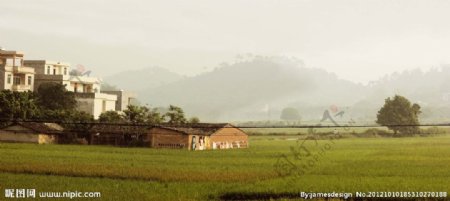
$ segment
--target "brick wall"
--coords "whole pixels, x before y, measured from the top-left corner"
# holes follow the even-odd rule
[[[151,147],[158,148],[179,148],[190,149],[189,135],[167,129],[159,128],[152,128],[150,131],[151,134],[149,134]]]
[[[211,145],[210,146],[214,149],[239,148],[247,148],[248,146],[248,136],[242,130],[235,128],[230,127],[230,128],[225,127],[219,130],[215,133],[210,136],[210,141]]]

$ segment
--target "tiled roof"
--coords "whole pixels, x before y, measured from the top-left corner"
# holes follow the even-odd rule
[[[164,123],[166,124],[152,125],[126,124],[94,124],[89,130],[90,133],[97,134],[141,134],[148,133],[150,128],[159,128],[171,130],[179,132],[184,134],[203,135],[211,135],[220,129],[226,127],[234,127],[230,124],[226,123],[207,123],[185,124],[176,124],[178,125]],[[19,125],[39,133],[56,134],[60,134],[64,132],[64,128],[59,125],[55,123],[33,122],[15,122],[3,127],[2,129],[9,127],[13,125]]]
[[[186,134],[203,135],[211,135],[220,129],[226,127],[232,127],[230,124],[224,123],[210,124],[212,123],[199,123],[195,124],[187,124],[177,125],[163,124],[157,127],[165,129],[167,129],[179,132]]]
[[[23,126],[21,127],[27,128],[34,131],[38,133],[49,134],[61,134],[64,129],[59,125],[55,123],[34,122],[15,122],[8,125],[3,127],[3,128],[7,128],[11,126],[18,125]]]
[[[116,134],[139,134],[146,133],[151,126],[140,125],[136,125],[128,124],[130,125],[124,124],[117,125],[111,124],[95,124],[97,125],[93,125],[91,129],[89,129],[90,132],[96,134],[96,133],[103,134],[101,133]]]
[[[96,133],[101,134],[103,133],[108,134],[139,134],[148,133],[150,128],[161,128],[175,131],[180,132],[184,134],[209,135],[214,133],[219,129],[232,125],[225,123],[216,124],[204,123],[198,123],[196,124],[176,124],[178,125],[170,124],[148,125],[119,124],[97,124],[93,126],[90,130],[90,132],[96,134]]]

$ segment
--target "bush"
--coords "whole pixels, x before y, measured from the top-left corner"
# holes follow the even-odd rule
[[[437,134],[444,134],[448,133],[448,130],[444,128],[440,128],[436,126],[432,126],[434,127],[430,127],[425,129],[420,129],[420,134],[430,135]]]
[[[379,129],[377,128],[370,128],[368,129],[362,133],[361,134],[360,136],[363,137],[369,137],[386,136],[391,136],[391,133],[387,132],[389,131]]]

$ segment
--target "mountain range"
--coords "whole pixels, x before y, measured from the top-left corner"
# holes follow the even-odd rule
[[[152,107],[167,106],[171,104],[182,107],[189,116],[198,116],[201,120],[215,121],[279,120],[282,109],[288,107],[296,108],[300,113],[303,120],[320,120],[324,110],[334,107],[346,112],[346,117],[363,122],[373,122],[377,111],[383,104],[385,98],[397,94],[402,95],[422,106],[423,118],[430,121],[444,120],[450,118],[450,66],[443,66],[426,72],[416,69],[399,73],[394,73],[364,85],[341,79],[336,75],[321,69],[305,67],[303,63],[296,59],[281,57],[273,57],[256,56],[229,64],[225,63],[211,71],[189,77],[179,75],[162,68],[151,68],[135,71],[127,71],[105,78],[106,82],[122,89],[136,91],[140,102],[148,104]]]
[[[177,81],[183,78],[184,76],[178,74],[170,71],[166,69],[158,67],[149,67],[151,68],[146,68],[138,70],[130,70],[118,73],[104,78],[104,82],[113,87],[120,89],[135,91],[137,92],[151,88],[156,88],[161,86],[167,84]]]

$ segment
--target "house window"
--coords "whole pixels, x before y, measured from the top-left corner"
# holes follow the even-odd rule
[[[9,66],[13,66],[14,64],[14,59],[12,58],[7,58],[6,61],[6,65]]]
[[[47,66],[47,74],[50,74],[50,66]]]
[[[8,74],[7,77],[7,83],[10,84],[11,84],[11,76],[12,78],[11,74]]]
[[[67,75],[67,68],[64,68],[64,75]]]
[[[56,69],[54,67],[53,71],[53,75],[56,75]]]
[[[22,59],[20,58],[15,58],[14,65],[14,66],[18,66],[18,67],[22,66]]]
[[[78,86],[76,82],[74,85],[74,92],[76,93],[78,89]]]
[[[32,85],[32,76],[28,76],[28,85]]]
[[[16,85],[20,85],[21,83],[20,77],[15,76],[14,79],[14,84]]]

